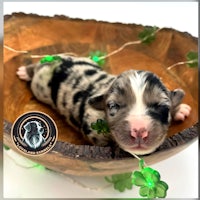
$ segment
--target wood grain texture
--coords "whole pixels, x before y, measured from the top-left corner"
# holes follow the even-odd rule
[[[145,27],[141,25],[100,22],[93,20],[72,19],[64,16],[45,17],[29,14],[17,13],[5,17],[4,30],[4,44],[18,50],[28,50],[29,54],[21,54],[4,49],[4,117],[5,121],[4,132],[4,143],[12,148],[16,150],[11,141],[10,134],[10,127],[17,117],[27,111],[39,110],[48,114],[54,119],[58,127],[59,133],[58,141],[53,150],[44,156],[31,158],[36,161],[51,169],[65,173],[84,175],[103,175],[122,172],[132,169],[137,166],[137,161],[129,154],[117,149],[110,147],[104,147],[90,146],[88,142],[68,125],[63,118],[48,106],[36,101],[29,88],[29,85],[18,79],[16,75],[16,70],[19,66],[29,64],[38,60],[30,58],[31,53],[39,55],[60,53],[65,52],[71,52],[75,53],[79,56],[88,56],[91,51],[99,50],[108,53],[118,48],[126,42],[138,40],[138,35]],[[148,163],[154,163],[166,158],[176,153],[184,148],[197,138],[198,132],[198,69],[190,69],[186,65],[178,66],[168,71],[167,67],[179,61],[185,61],[186,55],[189,51],[198,51],[198,40],[187,33],[179,32],[175,30],[165,28],[157,33],[155,41],[149,45],[142,44],[129,46],[119,53],[108,58],[104,67],[105,70],[114,74],[118,74],[125,70],[132,69],[140,69],[152,71],[161,77],[166,86],[170,89],[181,88],[185,90],[186,94],[184,102],[192,106],[192,113],[184,123],[173,123],[169,131],[168,137],[162,146],[154,153],[146,157]]]

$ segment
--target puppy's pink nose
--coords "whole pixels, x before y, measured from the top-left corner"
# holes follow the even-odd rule
[[[147,139],[149,135],[149,132],[147,127],[149,127],[149,123],[150,123],[148,118],[141,116],[129,116],[128,119],[128,121],[130,125],[130,134],[135,140],[135,142],[145,142]]]
[[[143,140],[147,138],[148,136],[148,130],[147,132],[146,128],[142,128],[138,129],[134,128],[131,130],[131,136],[135,138],[135,139],[140,138],[144,139]]]

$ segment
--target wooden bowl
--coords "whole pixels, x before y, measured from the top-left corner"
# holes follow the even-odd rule
[[[131,155],[119,149],[114,149],[110,146],[106,147],[92,146],[85,141],[80,134],[67,125],[63,118],[48,106],[36,101],[31,92],[28,84],[18,79],[16,75],[16,70],[19,66],[28,64],[37,61],[37,59],[31,58],[30,55],[39,55],[52,54],[66,52],[72,52],[80,56],[88,56],[91,51],[99,50],[108,53],[118,48],[128,41],[134,41],[138,40],[138,35],[145,27],[141,25],[100,22],[92,20],[71,19],[64,16],[45,17],[30,14],[17,13],[5,16],[4,33],[4,45],[5,45],[17,50],[25,50],[30,53],[20,53],[4,48],[4,144],[17,151],[11,140],[11,126],[18,116],[26,112],[36,110],[44,112],[51,116],[55,120],[59,132],[58,141],[52,150],[46,154],[39,156],[25,156],[36,162],[41,164],[50,169],[68,174],[83,175],[108,175],[131,171],[138,168],[138,161]],[[163,81],[169,89],[181,88],[185,90],[186,94],[184,99],[184,103],[188,103],[192,108],[192,114],[182,123],[173,123],[169,131],[168,136],[164,143],[159,147],[157,151],[144,157],[146,161],[149,165],[167,158],[177,153],[189,145],[197,139],[198,133],[198,79],[198,72],[196,68],[190,68],[185,65],[177,66],[167,71],[167,67],[180,61],[185,61],[186,55],[189,51],[198,51],[198,40],[187,33],[183,33],[169,28],[165,28],[156,33],[156,39],[149,45],[142,44],[132,45],[127,47],[119,53],[108,58],[103,69],[114,74],[118,74],[131,68],[148,70],[152,71],[162,78]]]

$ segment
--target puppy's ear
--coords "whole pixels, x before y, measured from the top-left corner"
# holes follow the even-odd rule
[[[170,92],[170,98],[172,103],[172,107],[174,108],[178,106],[182,101],[183,97],[184,97],[185,93],[182,89],[176,89]]]
[[[172,91],[170,91],[170,97],[172,105],[171,108],[171,113],[172,117],[174,116],[176,112],[179,105],[180,105],[185,94],[185,92],[181,89],[176,89]]]
[[[99,94],[101,95],[98,95],[90,97],[88,101],[89,105],[90,105],[94,108],[98,110],[104,110],[105,106],[105,95],[103,94]]]

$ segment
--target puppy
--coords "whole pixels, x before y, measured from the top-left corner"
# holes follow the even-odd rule
[[[27,81],[31,81],[31,89],[33,93],[38,100],[48,104],[57,110],[60,114],[65,116],[68,123],[77,129],[93,144],[101,146],[109,145],[109,141],[113,141],[124,150],[132,154],[136,154],[141,155],[148,154],[156,150],[164,141],[172,119],[177,120],[184,120],[190,113],[191,107],[181,103],[184,96],[184,91],[180,89],[169,91],[155,74],[148,71],[142,71],[132,70],[126,71],[117,76],[112,75],[100,69],[98,65],[88,58],[72,57],[63,55],[59,55],[62,59],[49,63],[38,63],[27,66],[23,66],[18,69],[17,74],[19,78]],[[91,123],[96,122],[98,119],[103,119],[107,121],[109,126],[110,134],[99,134],[91,128]]]
[[[44,129],[40,124],[39,122],[35,121],[29,121],[31,122],[27,122],[24,126],[25,132],[24,136],[24,140],[28,146],[34,149],[38,148],[45,140],[42,135],[44,133]]]

